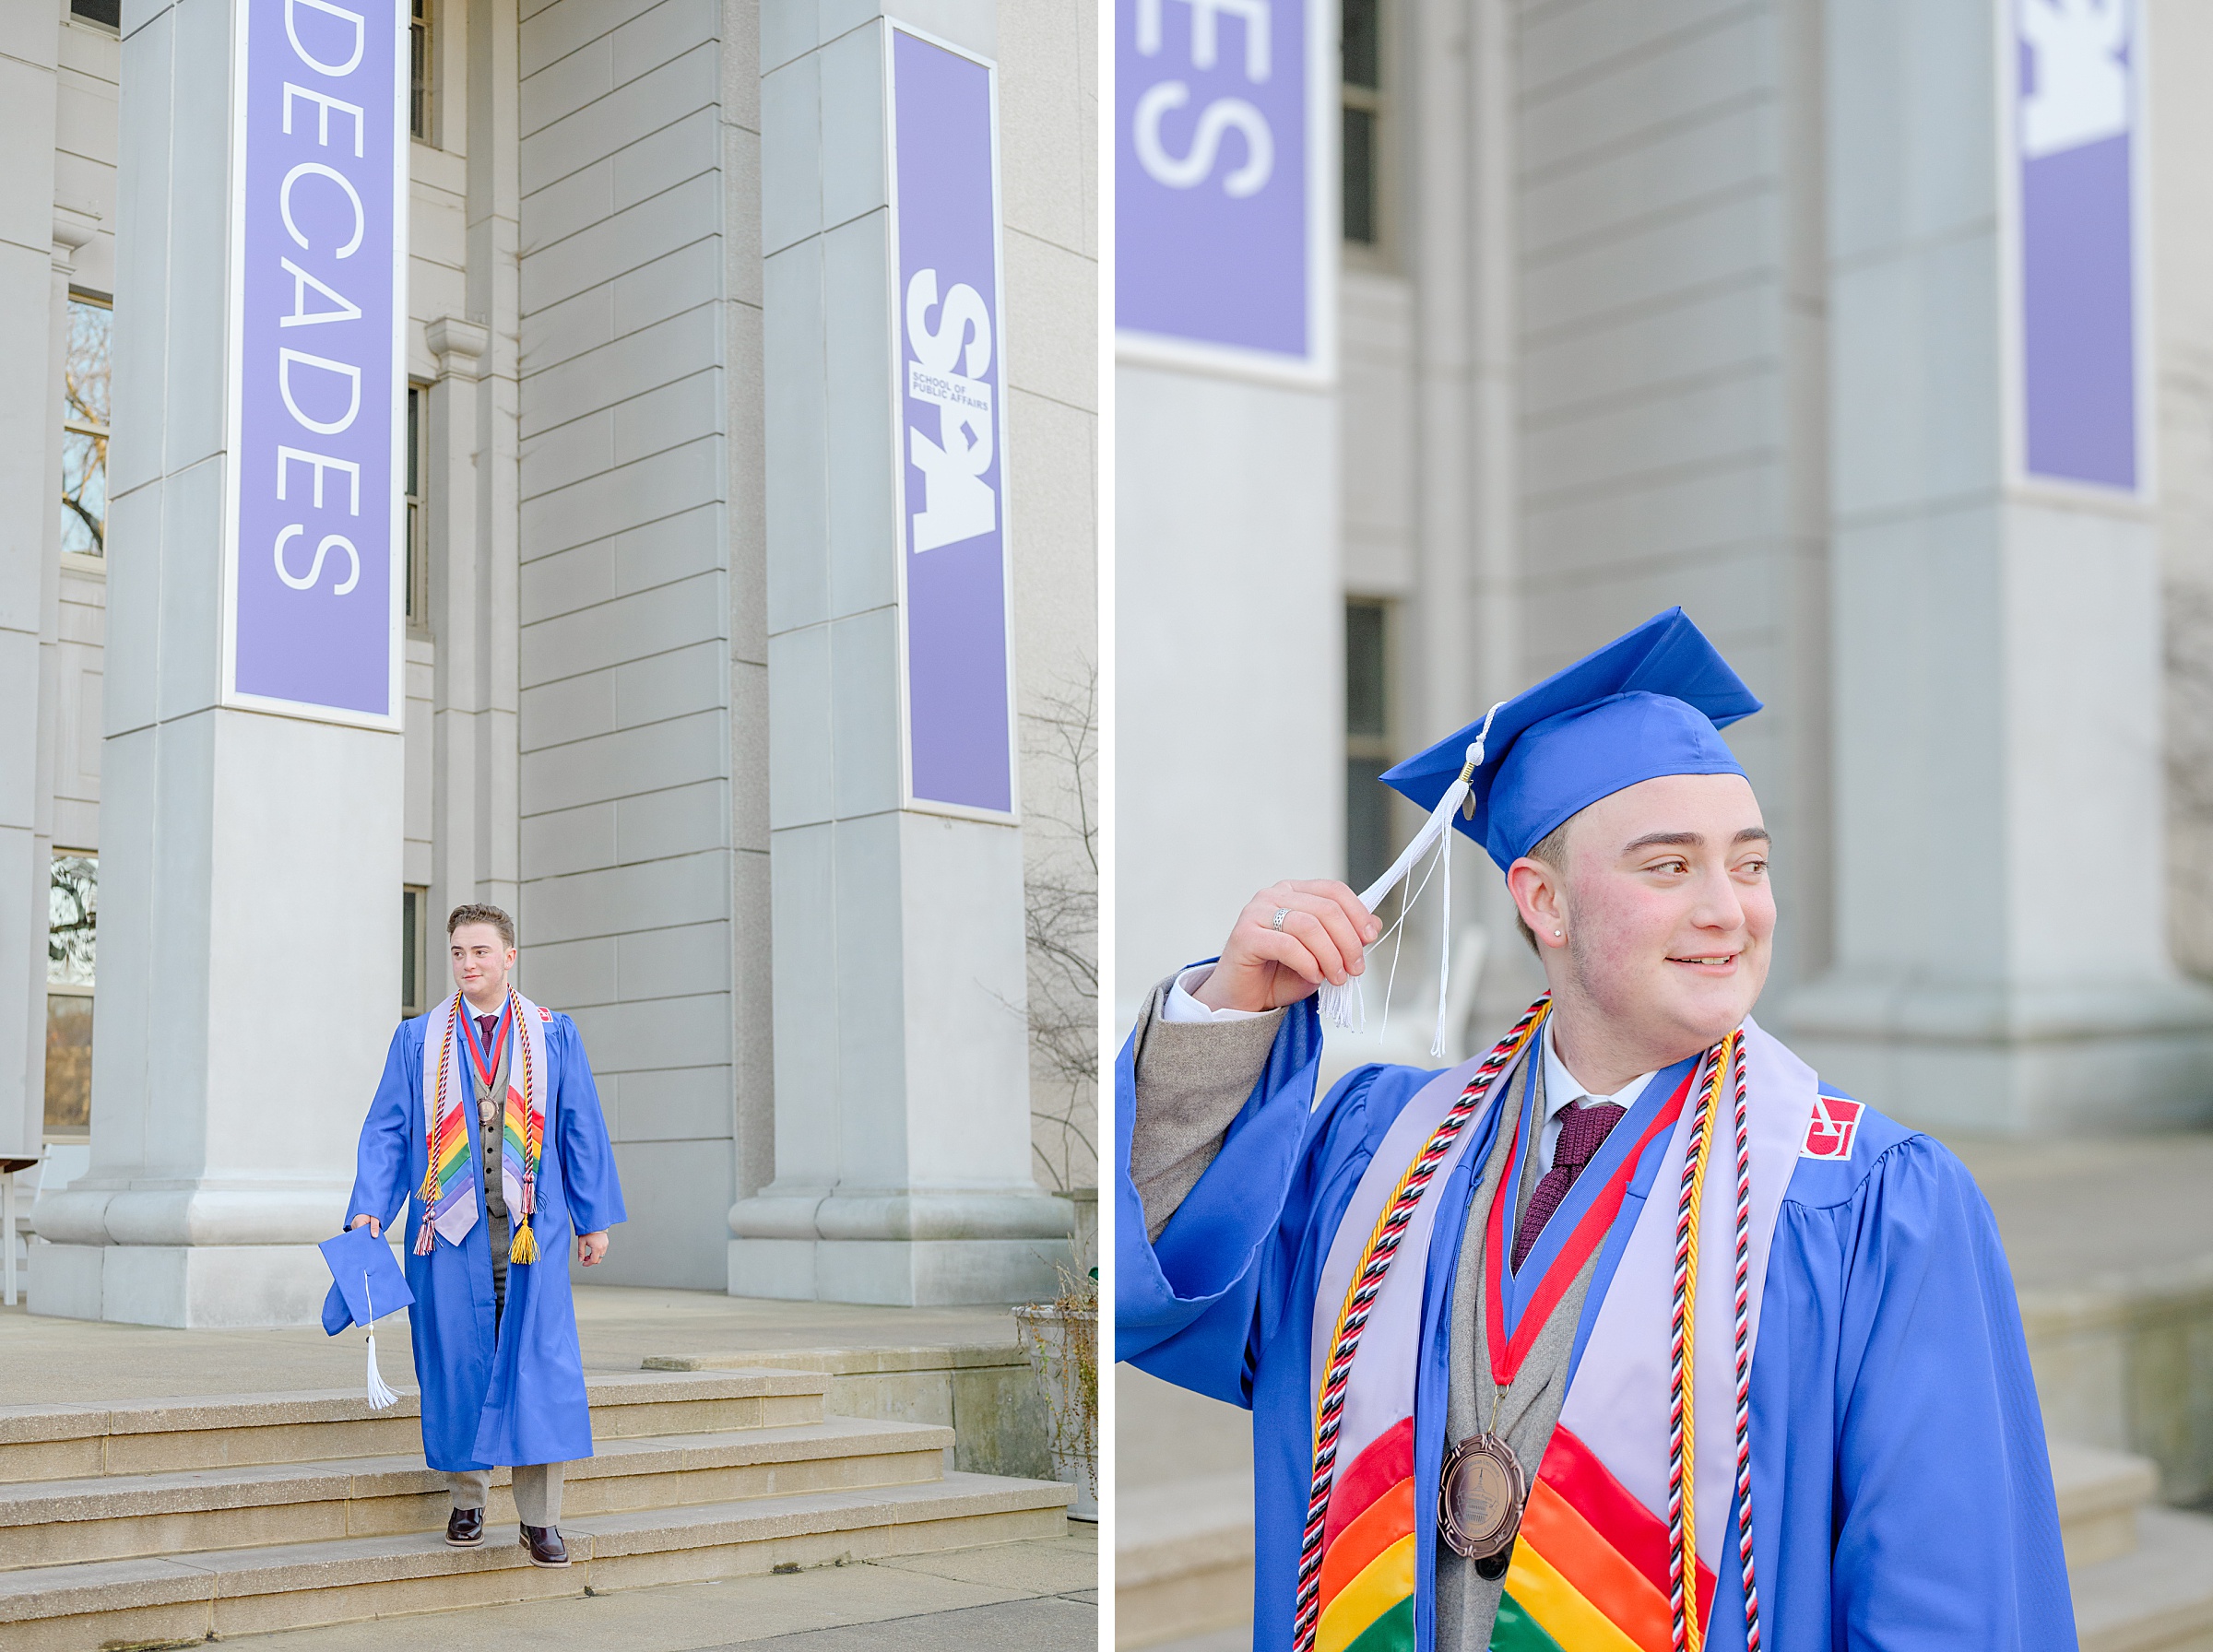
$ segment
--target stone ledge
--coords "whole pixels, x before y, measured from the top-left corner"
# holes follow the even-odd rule
[[[643,1369],[657,1372],[703,1372],[751,1366],[821,1373],[831,1376],[1024,1365],[1026,1361],[1014,1339],[1010,1321],[1010,1335],[1004,1343],[884,1348],[832,1348],[787,1351],[751,1351],[738,1354],[700,1353],[646,1356]]]
[[[336,1459],[289,1465],[243,1465],[230,1469],[33,1482],[0,1489],[0,1529],[42,1524],[445,1492],[446,1477],[424,1467],[419,1455]],[[816,1461],[834,1457],[941,1452],[953,1443],[953,1430],[938,1425],[841,1418],[830,1421],[716,1434],[651,1436],[596,1442],[596,1455],[569,1464],[566,1477],[570,1483],[647,1474],[681,1473],[758,1464]],[[511,1483],[510,1472],[503,1468],[492,1476],[494,1487]]]
[[[2213,1643],[2213,1518],[2155,1506],[2139,1511],[2140,1541],[2133,1552],[2073,1573],[2071,1580],[2081,1652],[2194,1652]]]
[[[1240,1567],[1249,1575],[1253,1564],[1255,1528],[1250,1474],[1241,1470],[1190,1478],[1121,1493],[1118,1513],[1115,1575],[1118,1590],[1142,1589],[1172,1582],[1190,1575]]]
[[[201,1600],[215,1603],[252,1597],[508,1570],[531,1571],[519,1547],[490,1543],[479,1550],[449,1549],[436,1534],[423,1533],[207,1552],[175,1558],[94,1562],[0,1573],[0,1627]],[[567,1575],[581,1589],[596,1563],[674,1551],[729,1547],[787,1539],[821,1540],[878,1531],[888,1537],[903,1527],[1004,1515],[1047,1514],[1058,1520],[1071,1493],[1065,1485],[955,1474],[926,1483],[857,1491],[794,1493],[771,1499],[585,1517],[562,1526],[577,1564]]]
[[[382,1410],[372,1410],[360,1388],[162,1398],[78,1407],[62,1404],[0,1406],[0,1445],[38,1443],[108,1435],[244,1427],[268,1427],[331,1422],[391,1422],[419,1417],[420,1397],[412,1387],[401,1387],[398,1404]],[[690,1400],[798,1396],[823,1393],[826,1386],[811,1368],[734,1359],[726,1364],[676,1369],[586,1375],[588,1404],[597,1408]]]

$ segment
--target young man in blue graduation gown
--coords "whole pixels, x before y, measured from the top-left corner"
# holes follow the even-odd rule
[[[495,906],[459,906],[447,924],[456,994],[429,1013],[400,1024],[361,1133],[348,1223],[381,1232],[410,1199],[405,1272],[416,1300],[409,1312],[426,1462],[448,1475],[454,1499],[445,1540],[457,1548],[480,1545],[491,1469],[510,1466],[523,1547],[537,1566],[569,1564],[558,1527],[563,1463],[593,1455],[591,1428],[566,1261],[569,1234],[585,1268],[605,1258],[609,1228],[626,1216],[614,1159],[582,1039],[569,1016],[534,1005],[508,984],[516,955],[513,921]]]
[[[1322,995],[1343,1011],[1383,927],[1371,912],[1414,851],[1364,899],[1337,882],[1277,883],[1253,898],[1214,960],[1160,984],[1118,1062],[1118,1355],[1163,1377],[1254,1410],[1257,1648],[1332,1652],[1773,1646],[1791,1652],[2055,1652],[2077,1644],[2043,1436],[2010,1278],[1987,1206],[1953,1154],[1824,1083],[1754,1021],[1775,921],[1767,832],[1750,785],[1716,730],[1759,705],[1680,610],[1671,610],[1384,777],[1433,812],[1418,846],[1455,824],[1499,864],[1551,991],[1493,1051],[1446,1073],[1369,1066],[1317,1097]]]

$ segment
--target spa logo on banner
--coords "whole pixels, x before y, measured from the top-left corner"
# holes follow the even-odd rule
[[[990,63],[899,25],[886,25],[893,303],[898,346],[893,400],[899,442],[902,665],[906,808],[1011,821],[1015,811],[1010,638],[1011,573],[1007,531],[1002,305],[995,67]]]
[[[2017,467],[2025,478],[2141,494],[2147,491],[2143,446],[2147,403],[2140,136],[2144,61],[2141,0],[2008,0],[2012,23],[2006,44],[2012,88],[2006,119],[2012,208],[2007,249],[2013,275]]]
[[[1333,372],[1334,275],[1337,256],[1335,0],[1117,0],[1117,350],[1126,359],[1241,372],[1300,382],[1325,381]]]
[[[235,0],[228,354],[230,429],[224,555],[225,702],[379,727],[398,728],[405,520],[397,488],[404,462],[408,27],[404,0]]]

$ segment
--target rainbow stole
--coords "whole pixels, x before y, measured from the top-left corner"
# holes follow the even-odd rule
[[[1667,1145],[1633,1226],[1596,1313],[1528,1500],[1491,1641],[1496,1652],[1669,1651],[1668,1372],[1675,1208],[1692,1114],[1680,1091],[1652,1132],[1667,1131]],[[1416,1265],[1392,1267],[1370,1306],[1366,1333],[1348,1381],[1323,1531],[1316,1652],[1414,1652],[1419,1524],[1437,1514],[1415,1506],[1414,1411],[1427,1258],[1441,1193],[1461,1153],[1487,1132],[1472,1120],[1428,1186],[1398,1253]],[[1695,1397],[1699,1417],[1716,1420],[1697,1433],[1694,1493],[1698,1538],[1698,1614],[1710,1614],[1717,1566],[1733,1549],[1734,1439],[1733,1296],[1725,1285],[1698,1292]],[[1817,1083],[1811,1070],[1748,1020],[1746,1023],[1752,1169],[1750,1304],[1755,1337],[1772,1226],[1813,1110]],[[1315,1395],[1354,1269],[1401,1176],[1476,1071],[1474,1060],[1433,1079],[1392,1123],[1334,1233],[1314,1305]],[[1734,1240],[1731,1200],[1709,1198],[1701,1211],[1700,1245],[1726,1257]],[[1533,1335],[1557,1298],[1530,1303],[1520,1327]],[[1619,1200],[1594,1204],[1581,1221],[1613,1223]],[[1512,1094],[1516,1069],[1500,1074],[1485,1108]],[[1527,1047],[1516,1061],[1543,1058]]]
[[[462,1021],[461,997],[456,992],[430,1015],[423,1049],[423,1093],[426,1115],[426,1177],[419,1193],[423,1228],[457,1245],[474,1225],[479,1213],[479,1179],[469,1153],[468,1105],[474,1093],[469,1068],[475,1029]],[[510,987],[508,1009],[515,1040],[503,1118],[502,1186],[514,1227],[509,1261],[527,1263],[538,1256],[529,1220],[535,1212],[535,1182],[543,1142],[546,1055],[542,1025],[551,1015]]]

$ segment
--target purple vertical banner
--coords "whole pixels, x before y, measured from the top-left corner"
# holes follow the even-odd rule
[[[1013,810],[1000,221],[995,79],[992,65],[894,26],[890,33],[893,300],[899,347],[894,372],[900,462],[908,802],[1005,816]]]
[[[404,0],[235,0],[237,53],[233,87],[229,525],[226,547],[227,702],[339,721],[397,726],[404,519],[398,487],[404,436],[408,65]]]
[[[1333,369],[1331,319],[1338,233],[1329,171],[1336,112],[1335,0],[1116,0],[1116,320],[1120,353],[1133,358],[1271,369],[1293,377],[1325,378]]]
[[[2013,122],[2017,174],[2021,468],[2030,478],[2136,491],[2141,486],[2139,249],[2136,243],[2137,83],[2142,67],[2135,0],[2015,0]]]

